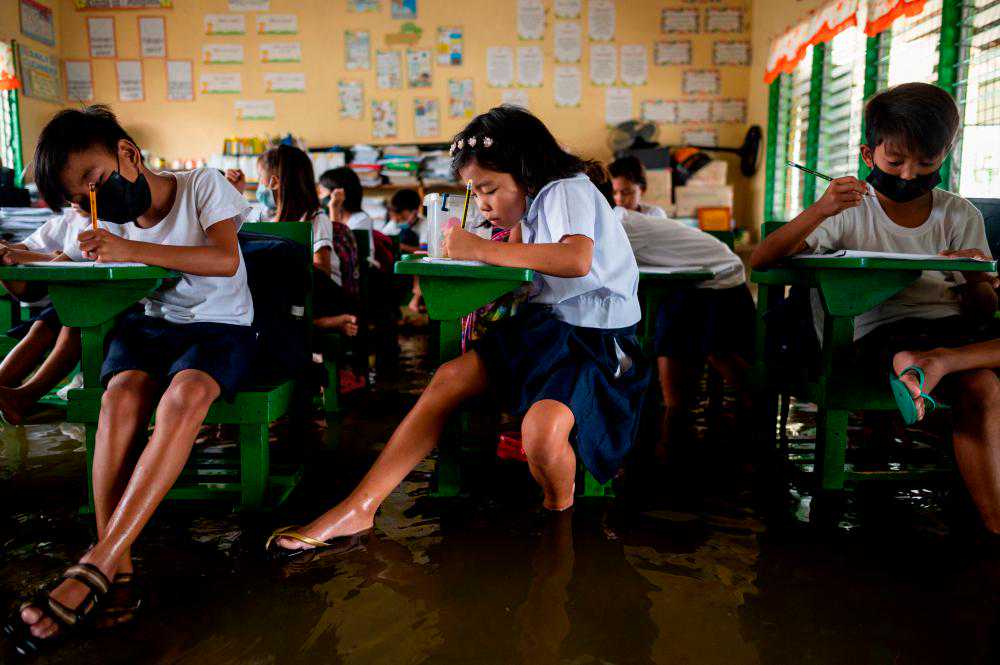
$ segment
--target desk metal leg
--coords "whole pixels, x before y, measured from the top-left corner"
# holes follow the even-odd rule
[[[438,445],[438,457],[435,469],[432,495],[436,497],[454,497],[460,494],[462,486],[460,451],[461,438],[469,431],[467,414],[458,413],[460,423],[446,426]],[[440,364],[455,358],[461,353],[461,320],[440,320],[438,328],[438,351]]]

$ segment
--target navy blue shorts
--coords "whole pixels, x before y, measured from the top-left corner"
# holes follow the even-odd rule
[[[200,322],[184,324],[173,323],[157,317],[150,317],[141,312],[132,312],[123,316],[111,334],[111,340],[101,373],[102,384],[106,387],[111,378],[121,372],[135,370],[142,371],[166,384],[179,372],[186,369],[200,370],[213,378],[219,385],[224,398],[229,399],[234,395],[250,372],[256,349],[256,333],[251,327],[208,322]]]
[[[34,323],[40,321],[50,330],[54,333],[58,333],[61,329],[62,325],[57,313],[51,304],[41,309],[37,314],[13,327],[5,333],[6,335],[17,339],[22,339],[28,334]]]
[[[656,312],[654,351],[655,357],[702,359],[710,353],[734,352],[748,357],[753,349],[754,316],[755,306],[746,284],[724,289],[679,288],[668,295]]]

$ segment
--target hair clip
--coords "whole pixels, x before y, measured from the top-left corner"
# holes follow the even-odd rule
[[[474,148],[476,144],[477,140],[475,136],[472,136],[468,138],[468,145],[470,148]]]
[[[493,144],[493,140],[492,138],[488,136],[484,136],[482,142],[484,148],[488,148],[492,146]]]

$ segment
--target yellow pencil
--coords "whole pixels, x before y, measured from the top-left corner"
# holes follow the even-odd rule
[[[472,181],[468,180],[466,186],[466,192],[463,211],[461,222],[461,226],[463,230],[465,229],[469,205],[472,189]]]
[[[94,183],[90,183],[89,188],[89,210],[93,229],[96,233],[98,229],[96,194],[96,188]]]

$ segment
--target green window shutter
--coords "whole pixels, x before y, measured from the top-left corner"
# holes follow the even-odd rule
[[[957,73],[954,91],[963,116],[963,130],[960,136],[960,143],[952,157],[952,185],[962,196],[983,197],[1000,197],[1000,100],[1000,0],[963,0]]]
[[[823,65],[822,80],[823,93],[819,111],[820,124],[817,164],[817,171],[835,177],[856,174],[861,134],[861,124],[865,90],[865,70],[866,38],[862,30],[855,27],[843,31],[827,44],[826,55]],[[819,198],[828,186],[826,181],[817,178],[815,185],[815,197]]]
[[[938,82],[938,65],[940,57],[940,42],[943,0],[928,0],[922,12],[912,17],[902,17],[894,21],[890,29],[882,33],[880,43],[882,54],[880,61],[879,88],[906,82],[919,81],[935,84]]]

